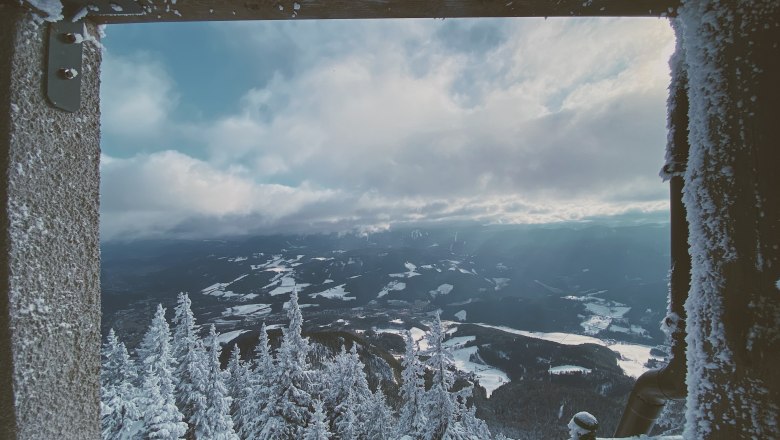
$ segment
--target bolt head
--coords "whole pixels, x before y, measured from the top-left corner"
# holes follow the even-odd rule
[[[67,43],[71,44],[75,44],[78,40],[78,38],[77,34],[70,32],[62,34],[62,40]]]
[[[76,68],[61,68],[58,73],[61,77],[65,79],[69,80],[73,79],[77,77],[79,73]]]

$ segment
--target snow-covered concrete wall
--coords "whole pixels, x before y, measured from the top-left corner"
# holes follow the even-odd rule
[[[688,395],[685,439],[778,438],[780,377],[776,372],[780,359],[780,212],[780,119],[780,3],[776,0],[686,0],[680,10],[676,33],[681,40],[689,84],[689,132],[690,153],[684,178],[684,201],[687,212],[692,269],[691,288],[685,307],[687,314],[687,379]]]
[[[2,2],[0,7],[0,165],[2,172],[0,217],[4,227],[0,272],[3,288],[0,301],[0,438],[21,440],[34,439],[99,439],[99,371],[100,321],[98,213],[99,195],[99,80],[100,52],[92,45],[85,45],[82,73],[82,106],[80,112],[68,113],[54,109],[47,103],[44,92],[46,26],[36,22],[14,2]]]

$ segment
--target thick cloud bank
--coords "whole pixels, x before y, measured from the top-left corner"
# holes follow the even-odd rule
[[[241,97],[214,105],[225,110],[208,117],[197,117],[195,90],[182,90],[164,55],[114,55],[109,47],[104,75],[104,140],[102,207],[104,239],[150,236],[207,236],[261,232],[366,229],[429,221],[548,222],[631,213],[651,213],[666,210],[666,189],[656,176],[663,159],[666,88],[669,82],[666,61],[673,47],[673,34],[664,20],[423,20],[380,22],[241,23],[208,28],[228,53],[257,55],[240,61],[254,80],[227,85]]]

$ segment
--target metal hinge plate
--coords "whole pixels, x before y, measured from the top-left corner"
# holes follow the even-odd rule
[[[79,111],[81,100],[82,57],[85,32],[84,16],[144,14],[144,8],[134,0],[91,0],[85,1],[77,0],[63,1],[63,12],[65,19],[58,22],[50,23],[48,37],[46,83],[46,94],[48,99],[54,107],[69,112]]]
[[[49,100],[54,107],[69,112],[76,112],[80,107],[81,97],[82,53],[84,26],[83,21],[72,22],[66,21],[51,23],[49,27],[47,65],[46,93]]]

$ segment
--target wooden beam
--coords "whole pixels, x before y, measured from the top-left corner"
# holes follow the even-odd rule
[[[91,20],[102,24],[195,21],[272,20],[305,19],[366,19],[389,18],[446,18],[469,17],[559,17],[612,16],[657,17],[676,15],[680,0],[369,0],[247,0],[241,1],[219,0],[139,0],[147,12],[143,15],[92,16]]]

